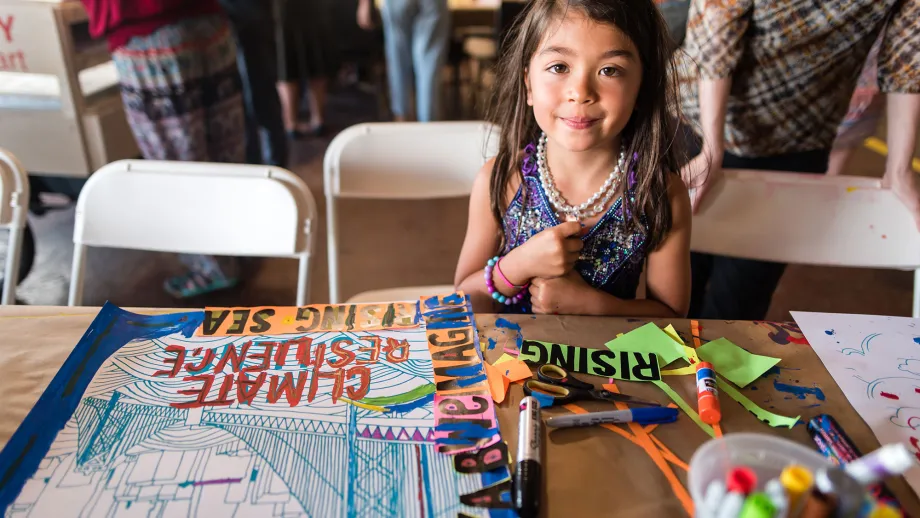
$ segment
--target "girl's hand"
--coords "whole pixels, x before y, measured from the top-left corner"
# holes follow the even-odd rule
[[[533,313],[538,314],[586,314],[591,313],[586,305],[596,290],[587,283],[578,272],[573,269],[563,276],[549,279],[541,278],[533,279],[529,288]]]
[[[557,226],[546,229],[531,238],[521,246],[511,251],[501,262],[502,271],[513,283],[521,285],[534,278],[551,278],[560,277],[572,271],[583,247],[583,243],[580,237],[582,226],[579,222],[565,222]]]

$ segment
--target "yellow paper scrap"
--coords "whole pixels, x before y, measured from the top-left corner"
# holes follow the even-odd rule
[[[514,357],[506,353],[505,353],[496,361],[495,361],[493,365],[498,365],[508,361],[516,359]]]

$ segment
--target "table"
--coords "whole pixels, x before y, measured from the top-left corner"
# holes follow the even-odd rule
[[[662,474],[642,449],[608,430],[598,428],[566,429],[545,437],[545,516],[606,516],[615,511],[621,516],[683,516],[683,510]],[[768,374],[743,391],[749,398],[772,411],[786,415],[801,415],[804,420],[820,413],[833,414],[861,450],[868,451],[880,446],[867,425],[859,417],[810,347],[789,341],[803,337],[794,326],[771,323],[702,321],[702,338],[713,339],[723,336],[754,353],[781,357],[779,374]],[[0,411],[0,448],[4,445],[41,394],[95,316],[97,308],[75,308],[10,306],[0,307],[0,391],[4,398]],[[642,325],[648,320],[608,318],[517,315],[503,318],[520,325],[525,338],[596,348],[616,335]],[[782,437],[813,447],[803,424],[791,430],[769,428],[732,401],[722,398],[723,432],[756,432]],[[694,451],[709,438],[683,414],[677,423],[660,426],[653,434],[683,461],[688,462]],[[512,453],[516,452],[517,406],[523,395],[520,385],[512,385],[507,400],[497,407],[500,425]],[[496,327],[494,315],[479,315],[477,321],[483,339],[493,338],[497,346],[484,352],[490,362],[500,357],[504,343],[514,340],[514,331]],[[889,482],[889,486],[911,515],[920,516],[920,500],[901,478]],[[818,401],[809,395],[805,401],[774,389],[773,381],[821,389],[827,400]],[[651,384],[617,382],[623,392],[667,403],[666,396]],[[692,376],[667,377],[669,384],[689,402],[695,401],[695,384]],[[678,331],[689,335],[688,320],[652,320],[660,325],[673,324]],[[686,474],[677,467],[673,470],[686,486]],[[600,410],[603,404],[584,403],[586,409]],[[564,409],[547,409],[546,415],[564,414]],[[146,313],[170,310],[140,310]],[[583,375],[584,380],[600,381]]]

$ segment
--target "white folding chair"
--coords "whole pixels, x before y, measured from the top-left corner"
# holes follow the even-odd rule
[[[367,123],[350,127],[336,136],[328,147],[324,160],[324,175],[327,218],[330,303],[339,303],[338,241],[336,209],[336,198],[409,200],[464,197],[469,195],[476,175],[486,160],[497,153],[498,132],[489,123],[472,121],[467,122],[409,123]],[[386,290],[364,293],[352,299],[367,302],[391,300],[417,300],[421,295],[454,291],[453,285],[404,288],[394,291]]]
[[[5,228],[9,230],[9,240],[2,294],[0,298],[0,304],[15,304],[15,293],[18,280],[23,236],[26,224],[30,194],[28,177],[25,168],[10,152],[0,148],[0,228]]]
[[[704,199],[702,209],[693,219],[691,246],[693,251],[750,259],[800,264],[914,270],[913,317],[920,317],[920,237],[911,214],[889,189],[883,188],[880,179],[847,176],[829,177],[818,175],[765,171],[727,170]]]
[[[306,305],[309,294],[310,259],[314,248],[317,214],[314,198],[302,180],[289,171],[276,167],[253,165],[139,160],[122,160],[104,166],[89,178],[82,190],[77,203],[74,233],[74,256],[68,305],[79,305],[82,300],[85,252],[86,246],[215,255],[299,258],[299,269],[296,304]]]

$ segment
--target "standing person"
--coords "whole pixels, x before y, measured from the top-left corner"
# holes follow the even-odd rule
[[[143,156],[148,159],[240,163],[244,158],[244,117],[235,47],[228,23],[217,0],[82,0],[88,14],[91,35],[107,38],[119,79],[127,119]],[[235,259],[183,254],[180,258],[189,269],[188,273],[167,280],[163,287],[174,297],[183,298],[233,286],[237,282],[238,266]]]
[[[451,26],[448,0],[384,0],[381,15],[384,32],[384,42],[389,84],[391,108],[395,121],[410,120],[411,102],[414,76],[414,90],[416,102],[415,116],[418,121],[425,122],[441,119],[441,73],[447,57]],[[371,0],[360,0],[357,15],[359,25],[368,30],[373,29]]]
[[[277,0],[219,0],[230,20],[238,50],[237,60],[241,79],[246,118],[246,162],[252,164],[262,164],[287,167],[288,150],[279,97],[276,87],[278,79],[278,65],[275,37],[276,10]]]
[[[338,69],[338,46],[333,37],[332,4],[335,0],[280,0],[281,39],[283,44],[279,51],[281,55],[280,64],[278,90],[281,101],[284,125],[288,135],[292,139],[322,135],[325,130],[324,112],[326,104],[329,79],[336,77]],[[307,82],[307,96],[310,118],[308,123],[298,122],[303,82]]]
[[[884,180],[915,217],[920,229],[920,188],[910,166],[920,118],[920,34],[915,25],[920,16],[920,0],[832,0],[808,3],[800,0],[692,0],[682,68],[682,114],[694,133],[697,155],[681,171],[689,188],[694,211],[718,178],[722,167],[818,173],[827,172],[831,148],[862,68],[875,41],[882,37],[878,58],[878,77],[881,90],[887,93],[889,153]],[[758,320],[764,318],[786,265],[693,253],[693,291],[690,314],[694,318]]]
[[[501,129],[498,155],[483,166],[474,182],[470,200],[469,223],[455,275],[456,288],[470,294],[475,311],[494,312],[498,309],[517,312],[662,317],[684,317],[689,304],[691,219],[688,193],[678,174],[680,159],[674,144],[675,122],[667,109],[676,102],[667,29],[652,0],[532,0],[521,15],[497,70],[497,97],[490,121]],[[635,299],[644,264],[646,268],[647,299]]]

